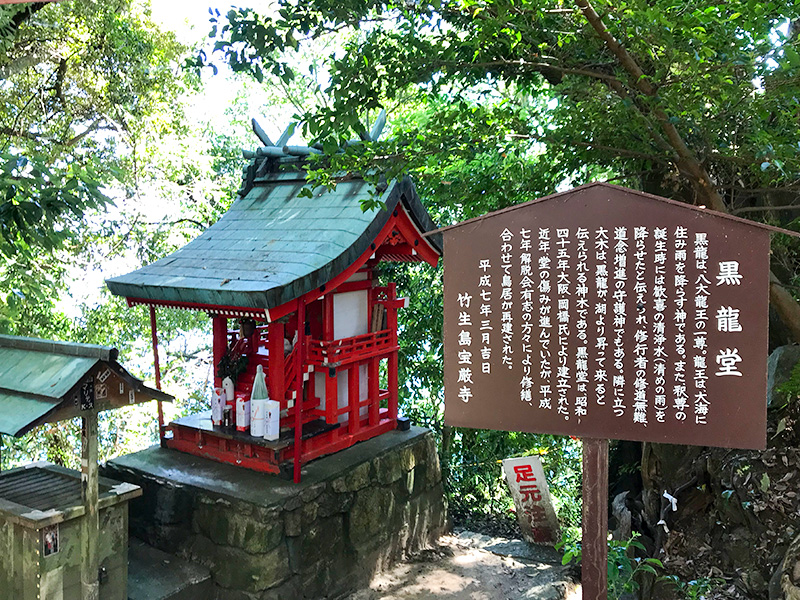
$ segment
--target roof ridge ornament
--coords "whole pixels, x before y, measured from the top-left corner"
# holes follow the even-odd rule
[[[369,136],[371,142],[376,142],[382,133],[386,123],[387,118],[387,114],[385,109],[381,109],[371,130]]]
[[[251,118],[251,123],[253,131],[265,147],[266,146],[272,146],[274,145],[266,133],[255,118]]]
[[[321,144],[313,144],[309,146],[289,145],[289,141],[296,131],[299,122],[295,121],[290,122],[276,142],[273,143],[256,119],[252,117],[251,122],[252,130],[264,146],[253,151],[244,149],[242,151],[244,158],[250,160],[261,157],[271,158],[298,157],[306,157],[313,154],[323,154]],[[344,152],[346,148],[366,142],[377,142],[384,129],[387,121],[387,114],[385,109],[381,109],[368,133],[366,126],[359,134],[359,138],[347,141],[339,148],[339,152]]]
[[[275,145],[280,148],[284,148],[287,144],[289,140],[293,135],[295,131],[296,127],[298,123],[294,121],[290,121],[290,122],[284,131],[278,139]]]

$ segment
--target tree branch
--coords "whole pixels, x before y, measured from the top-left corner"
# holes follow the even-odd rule
[[[751,207],[745,207],[741,208],[731,211],[731,214],[736,215],[748,213],[763,212],[769,212],[787,210],[800,210],[800,205],[787,205],[783,206],[773,206]]]
[[[25,9],[20,11],[11,18],[10,25],[15,33],[21,26],[21,25],[37,12],[46,6],[50,2],[33,2],[26,5]]]
[[[39,136],[31,132],[10,127],[4,126],[0,126],[0,134],[5,135],[10,137],[14,137],[23,138],[31,140],[38,140]]]
[[[550,71],[555,71],[562,74],[568,74],[585,76],[604,81],[619,81],[615,76],[605,73],[589,69],[579,68],[569,68],[550,63],[525,61],[524,59],[508,60],[501,59],[492,61],[478,62],[433,61],[434,66],[438,66],[462,68],[479,68],[483,69],[495,67],[517,67],[529,69],[537,72]]]
[[[642,159],[664,164],[669,164],[668,160],[661,156],[620,148],[593,143],[574,140],[559,141],[545,136],[540,136],[532,134],[509,134],[508,137],[515,139],[527,139],[549,143],[565,143],[570,145],[584,147],[589,149],[608,152],[620,156]]]
[[[147,222],[146,225],[167,225],[171,226],[183,223],[189,223],[197,226],[204,229],[208,227],[208,224],[199,221],[191,218],[183,218],[175,220],[166,222]]]
[[[67,141],[62,143],[62,145],[69,147],[76,145],[80,141],[89,134],[97,130],[102,122],[103,118],[99,117],[91,124],[81,133],[73,137]]]
[[[662,108],[655,106],[652,111],[676,156],[675,165],[692,183],[696,191],[705,204],[716,211],[727,213],[727,207],[706,170],[686,144],[675,126]],[[598,36],[616,57],[622,67],[626,70],[633,81],[634,87],[646,96],[655,97],[658,89],[652,84],[636,61],[608,30],[601,19],[588,0],[576,0],[576,3]],[[770,271],[770,301],[796,341],[800,343],[800,305],[782,285],[776,276]],[[616,84],[611,82],[612,87]]]
[[[711,180],[709,174],[686,144],[679,132],[664,110],[657,106],[652,109],[652,113],[658,121],[666,138],[676,155],[675,163],[679,170],[687,176],[693,184],[702,203],[720,212],[726,212],[726,207],[724,201]],[[620,64],[628,73],[633,81],[634,87],[646,96],[656,97],[657,87],[653,85],[636,61],[606,28],[601,18],[588,0],[575,0],[589,23],[606,46],[617,58]]]
[[[619,81],[613,82],[608,82],[609,87],[623,100],[629,100],[636,108],[639,114],[644,116],[645,110],[635,98],[631,98],[626,87]],[[674,150],[671,144],[655,129],[648,120],[645,125],[651,136],[655,140],[656,144],[669,153],[674,155]]]

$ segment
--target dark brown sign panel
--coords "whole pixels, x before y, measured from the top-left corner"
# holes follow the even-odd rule
[[[445,422],[455,426],[633,440],[743,448],[766,447],[766,373],[768,317],[769,230],[747,222],[608,184],[592,184],[460,224],[444,231]]]

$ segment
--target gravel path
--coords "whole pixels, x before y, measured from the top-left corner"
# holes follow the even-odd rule
[[[581,600],[580,586],[574,583],[575,575],[573,568],[561,566],[559,553],[551,548],[531,546],[520,540],[492,537],[467,531],[457,531],[452,534],[441,537],[437,547],[426,550],[385,572],[377,574],[369,587],[349,596],[346,600]]]

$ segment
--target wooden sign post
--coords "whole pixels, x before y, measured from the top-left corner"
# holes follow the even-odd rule
[[[607,595],[607,556],[608,552],[607,541],[608,487],[608,439],[584,438],[582,453],[582,563],[581,567],[582,581],[582,600],[605,600]]]
[[[592,184],[490,214],[444,229],[445,423],[454,426],[569,435],[583,437],[583,540],[584,598],[605,599],[609,439],[760,449],[766,445],[766,377],[769,275],[769,232],[781,230],[608,184]]]

